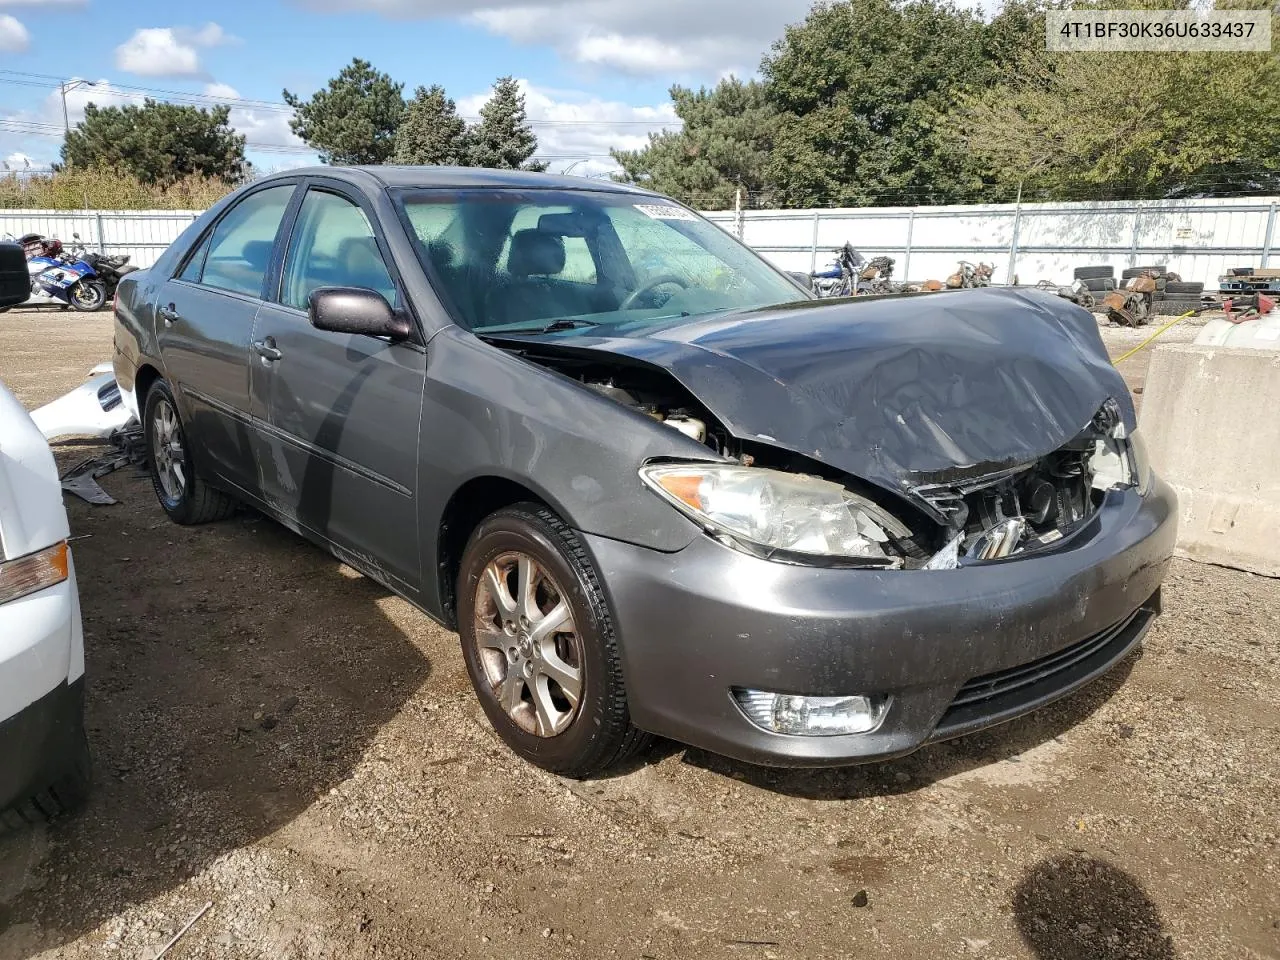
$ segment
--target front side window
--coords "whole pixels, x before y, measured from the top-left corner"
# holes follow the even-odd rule
[[[663,198],[614,192],[476,189],[472,190],[403,190],[394,194],[405,225],[416,239],[417,254],[460,324],[474,331],[540,331],[556,321],[578,321],[557,326],[617,326],[774,305],[799,299],[799,292],[786,278],[710,222]]]
[[[324,286],[358,287],[379,292],[393,307],[397,305],[397,292],[389,271],[377,245],[373,229],[361,208],[347,199],[336,194],[314,189],[308,192],[301,205],[286,262],[281,300],[287,305],[305,311],[311,291]]]
[[[242,200],[225,215],[213,231],[199,281],[203,285],[260,298],[276,235],[294,189],[294,185],[283,185],[255,192]],[[183,279],[191,279],[183,271]]]

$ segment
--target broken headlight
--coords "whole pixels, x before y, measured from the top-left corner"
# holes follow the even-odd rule
[[[1126,432],[1121,424],[1108,435],[1097,439],[1091,460],[1092,474],[1092,487],[1096,490],[1106,490],[1117,486],[1136,487],[1139,493],[1145,495],[1149,490],[1152,473],[1145,445],[1137,430]]]
[[[795,562],[845,561],[860,566],[897,567],[902,560],[887,548],[892,538],[910,536],[906,527],[875,504],[846,490],[841,485],[816,477],[761,468],[709,463],[705,464],[652,464],[641,468],[640,475],[645,484],[720,539],[757,556]]]

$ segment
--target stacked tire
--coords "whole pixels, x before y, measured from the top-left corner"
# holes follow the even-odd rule
[[[1179,316],[1188,312],[1198,312],[1204,308],[1202,301],[1204,286],[1202,282],[1170,281],[1165,282],[1163,291],[1159,291],[1154,295],[1153,312],[1158,315],[1169,316]]]
[[[1074,269],[1074,279],[1081,281],[1086,288],[1093,294],[1095,300],[1100,301],[1105,294],[1116,289],[1116,282],[1114,278],[1114,268],[1110,266],[1086,266]]]

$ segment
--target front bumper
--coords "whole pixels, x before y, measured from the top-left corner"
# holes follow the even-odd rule
[[[1176,498],[1157,478],[1146,497],[1131,490],[1112,490],[1087,527],[1060,551],[942,571],[878,571],[801,567],[756,559],[702,536],[679,553],[665,554],[590,535],[582,535],[597,562],[615,614],[633,721],[645,730],[736,758],[761,764],[805,766],[841,765],[902,755],[924,744],[1008,720],[1071,692],[1110,669],[1137,645],[1159,609],[1159,593],[1176,537]],[[765,732],[746,719],[730,693],[733,686],[808,695],[887,694],[893,698],[883,724],[871,734],[804,738]]]

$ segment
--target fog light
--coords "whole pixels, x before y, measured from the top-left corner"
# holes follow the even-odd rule
[[[859,695],[837,696],[805,696],[780,694],[734,687],[733,693],[742,710],[755,725],[769,732],[805,736],[833,736],[872,732],[879,727],[887,711],[889,697]]]

